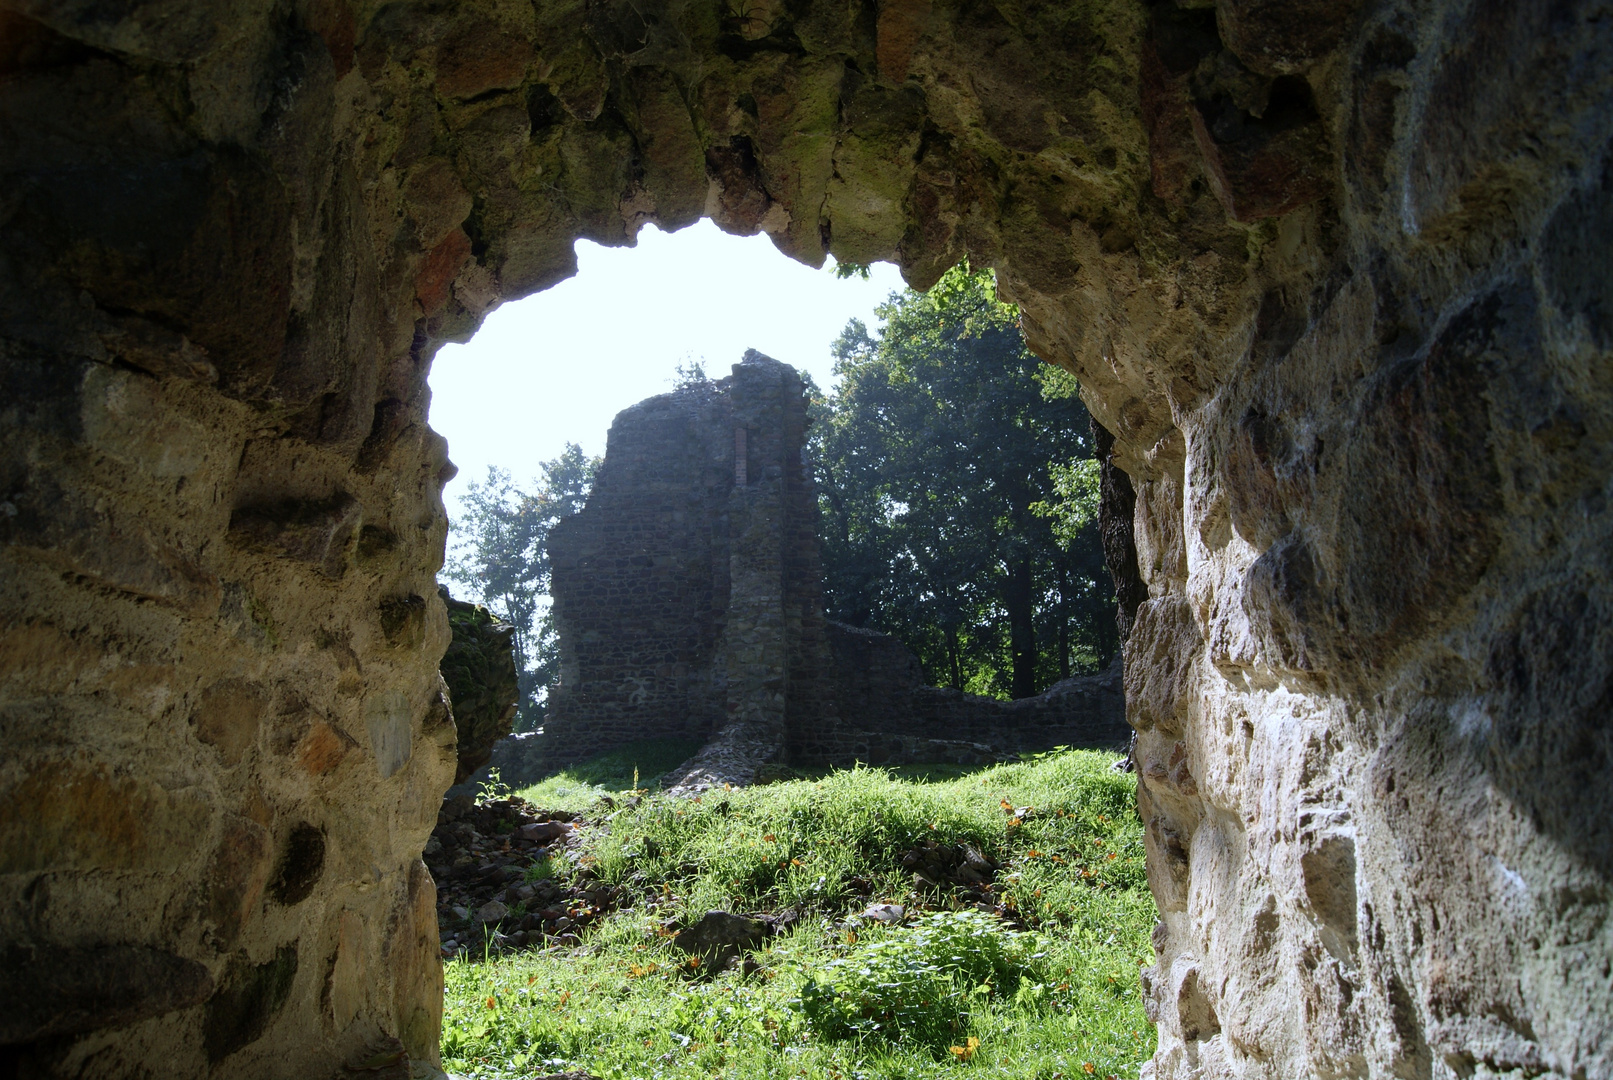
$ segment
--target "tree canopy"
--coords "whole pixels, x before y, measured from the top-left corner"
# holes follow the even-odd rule
[[[959,266],[925,294],[906,291],[878,310],[886,325],[876,338],[854,319],[835,344],[838,390],[814,410],[813,449],[822,510],[826,600],[831,618],[893,632],[915,649],[933,682],[979,693],[1027,697],[1059,679],[1105,666],[1117,647],[1111,593],[1096,528],[1096,472],[1087,413],[1077,399],[1074,378],[1040,361],[1025,347],[1015,307],[998,302],[993,274]]]
[[[540,466],[541,475],[524,490],[507,471],[490,466],[485,483],[471,483],[462,501],[464,510],[456,520],[443,577],[466,588],[496,615],[517,627],[515,642],[521,694],[516,730],[531,730],[540,723],[547,689],[558,679],[558,645],[547,601],[551,571],[547,546],[550,533],[558,520],[582,510],[600,459],[587,457],[578,445],[568,444],[561,456]]]

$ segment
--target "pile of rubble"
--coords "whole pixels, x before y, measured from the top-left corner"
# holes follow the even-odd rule
[[[578,945],[580,932],[608,911],[632,903],[612,887],[589,883],[587,870],[577,871],[579,815],[563,811],[543,811],[515,798],[477,802],[466,795],[446,800],[423,856],[437,884],[439,925],[444,958],[466,953],[499,952],[556,945]]]
[[[901,858],[902,868],[912,873],[914,889],[921,893],[938,893],[950,886],[961,890],[959,898],[977,903],[989,901],[993,892],[995,875],[1002,865],[997,861],[982,854],[978,848],[966,843],[947,844],[931,840],[904,853]]]
[[[969,843],[946,843],[930,840],[903,853],[900,860],[902,867],[911,873],[915,893],[930,900],[970,904],[978,910],[996,915],[1009,929],[1026,929],[1025,925],[1011,897],[1000,896],[997,890],[996,878],[1003,864]],[[900,905],[883,904],[869,908],[861,917],[889,924],[902,922],[906,913]],[[1030,807],[1009,811],[1016,814],[1015,822],[1021,821],[1019,814],[1029,815]]]

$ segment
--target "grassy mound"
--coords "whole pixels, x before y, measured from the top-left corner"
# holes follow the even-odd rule
[[[519,797],[537,806],[549,809],[583,811],[596,803],[601,795],[612,795],[634,787],[635,778],[639,786],[650,789],[665,774],[693,756],[704,745],[698,740],[663,738],[638,742],[566,768],[536,784],[516,792]]]
[[[1136,967],[1150,958],[1148,936],[1156,914],[1144,880],[1141,828],[1132,809],[1132,778],[1110,772],[1108,754],[1065,752],[939,779],[862,769],[689,799],[632,798],[586,835],[577,878],[617,887],[623,905],[588,931],[580,946],[449,963],[443,1051],[447,1070],[483,1079],[582,1069],[608,1080],[813,1077],[905,1080],[963,1072],[1029,1079],[1133,1076],[1154,1047],[1138,996]],[[766,915],[773,932],[753,953],[721,970],[673,947],[673,935],[713,909]],[[888,925],[859,915],[876,901],[903,905],[902,918]]]

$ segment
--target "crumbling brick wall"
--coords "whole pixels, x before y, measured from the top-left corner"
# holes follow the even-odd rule
[[[619,415],[611,430],[605,459],[585,510],[558,526],[551,539],[555,615],[561,646],[561,684],[554,690],[545,729],[545,760],[558,764],[650,736],[707,738],[732,718],[783,730],[788,653],[802,651],[803,607],[817,611],[815,550],[803,556],[801,536],[811,537],[815,519],[799,520],[812,497],[799,458],[805,427],[804,387],[793,369],[751,351],[730,378],[649,399]]]

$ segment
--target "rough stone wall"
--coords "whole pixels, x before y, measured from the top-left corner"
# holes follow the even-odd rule
[[[327,1073],[363,1043],[399,1035],[417,1058],[434,1042],[430,883],[417,858],[455,758],[436,673],[447,627],[430,579],[441,558],[443,445],[425,426],[425,374],[437,344],[469,334],[486,308],[569,274],[575,236],[623,244],[645,220],[767,231],[794,258],[896,259],[921,287],[961,255],[997,269],[1036,349],[1076,372],[1136,491],[1134,534],[1147,593],[1126,648],[1127,707],[1137,728],[1152,879],[1164,913],[1148,982],[1161,1033],[1157,1076],[1598,1076],[1613,1073],[1609,699],[1613,685],[1609,239],[1610,20],[1601,0],[1220,0],[1211,7],[1123,0],[1028,4],[893,0],[392,3],[7,0],[0,4],[0,569],[0,922],[7,1000],[92,1000],[86,970],[117,993],[5,1029],[7,1052],[64,1075]]]
[[[815,516],[802,523],[791,518],[804,509],[787,489],[800,481],[805,405],[803,385],[793,369],[751,351],[727,379],[650,399],[618,415],[609,434],[606,454],[585,509],[558,525],[550,540],[555,621],[561,648],[561,683],[553,690],[544,728],[545,756],[557,765],[638,739],[669,736],[704,739],[729,726],[754,728],[763,740],[778,741],[789,713],[807,706],[786,699],[791,654],[800,654],[802,584],[792,580],[786,562],[792,538],[813,527]]]
[[[449,469],[443,441],[423,424],[423,358],[413,352],[412,266],[393,261],[354,162],[354,83],[301,13],[289,21],[267,5],[89,8],[48,4],[0,13],[0,586],[0,997],[26,1006],[9,1012],[0,1055],[20,1076],[321,1076],[395,1045],[422,1062],[435,1060],[442,999],[433,884],[419,856],[455,767],[455,733],[437,669],[449,632],[434,580],[446,529],[438,490]]]
[[[438,590],[447,607],[452,639],[439,667],[450,696],[457,740],[455,784],[462,783],[489,761],[494,744],[508,735],[518,708],[520,691],[514,644],[516,626],[497,619],[483,606],[453,599],[445,586]]]
[[[1613,1074],[1613,921],[1609,920],[1613,659],[1608,588],[1613,369],[1607,332],[1609,184],[1613,26],[1595,5],[1480,3],[1433,7],[1363,6],[1345,23],[1320,19],[1328,5],[1222,5],[1215,25],[1250,68],[1310,85],[1333,171],[1322,200],[1275,219],[1238,318],[1154,377],[1175,426],[1147,449],[1117,427],[1137,493],[1134,527],[1147,588],[1125,651],[1152,883],[1163,914],[1146,980],[1161,1033],[1157,1076],[1593,1076]],[[1198,99],[1189,115],[1200,147],[1216,106]]]
[[[560,683],[551,691],[542,738],[555,765],[585,757],[632,740],[647,726],[657,735],[704,738],[722,716],[723,689],[706,666],[720,634],[726,592],[726,494],[732,478],[732,429],[725,404],[718,393],[693,389],[649,400],[619,415],[609,433],[607,452],[584,511],[558,524],[550,539],[554,617],[560,640]]]

